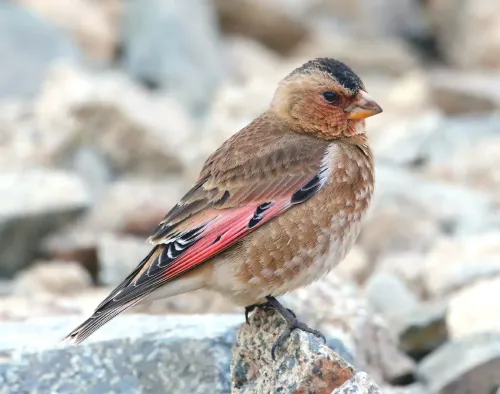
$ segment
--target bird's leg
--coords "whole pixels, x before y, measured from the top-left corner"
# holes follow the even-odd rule
[[[326,339],[324,335],[320,332],[309,327],[304,323],[299,321],[293,311],[284,307],[277,299],[271,296],[266,297],[267,301],[266,306],[275,309],[286,321],[288,326],[278,339],[274,344],[271,350],[271,354],[274,361],[277,348],[281,348],[294,330],[297,329],[310,333],[318,337],[322,338],[326,344]]]
[[[252,304],[254,305],[246,306],[245,309],[245,319],[247,324],[251,324],[249,322],[249,318],[248,318],[250,313],[258,307],[261,305],[257,304]]]

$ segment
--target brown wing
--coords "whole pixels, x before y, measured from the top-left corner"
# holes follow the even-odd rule
[[[256,119],[256,120],[229,139],[215,152],[206,161],[197,183],[166,216],[152,234],[148,241],[156,245],[164,242],[173,234],[193,226],[194,223],[201,222],[211,209],[221,210],[243,206],[256,202],[266,202],[271,195],[274,199],[287,195],[297,190],[319,173],[328,142],[307,135],[295,133],[280,126],[266,115]]]

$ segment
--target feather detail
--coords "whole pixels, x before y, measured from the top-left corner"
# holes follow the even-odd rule
[[[306,201],[317,193],[325,183],[326,162],[324,158],[328,153],[328,142],[310,136],[297,134],[285,129],[273,128],[266,117],[261,117],[230,139],[207,160],[198,182],[166,216],[148,240],[154,245],[153,250],[136,268],[98,307],[90,318],[66,337],[67,342],[79,343],[116,315],[146,298],[153,292],[189,272],[233,245],[247,235],[294,206]]]

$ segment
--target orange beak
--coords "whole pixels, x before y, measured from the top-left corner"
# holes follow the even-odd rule
[[[361,90],[360,91],[357,98],[352,104],[345,108],[345,112],[347,112],[347,118],[351,120],[361,120],[378,114],[384,111],[365,91]]]

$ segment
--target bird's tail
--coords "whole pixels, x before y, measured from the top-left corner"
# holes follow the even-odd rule
[[[98,308],[93,314],[93,315],[76,328],[61,341],[64,343],[78,344],[86,339],[101,327],[119,314],[141,301],[144,297],[137,298],[127,303],[108,310],[101,310]]]

